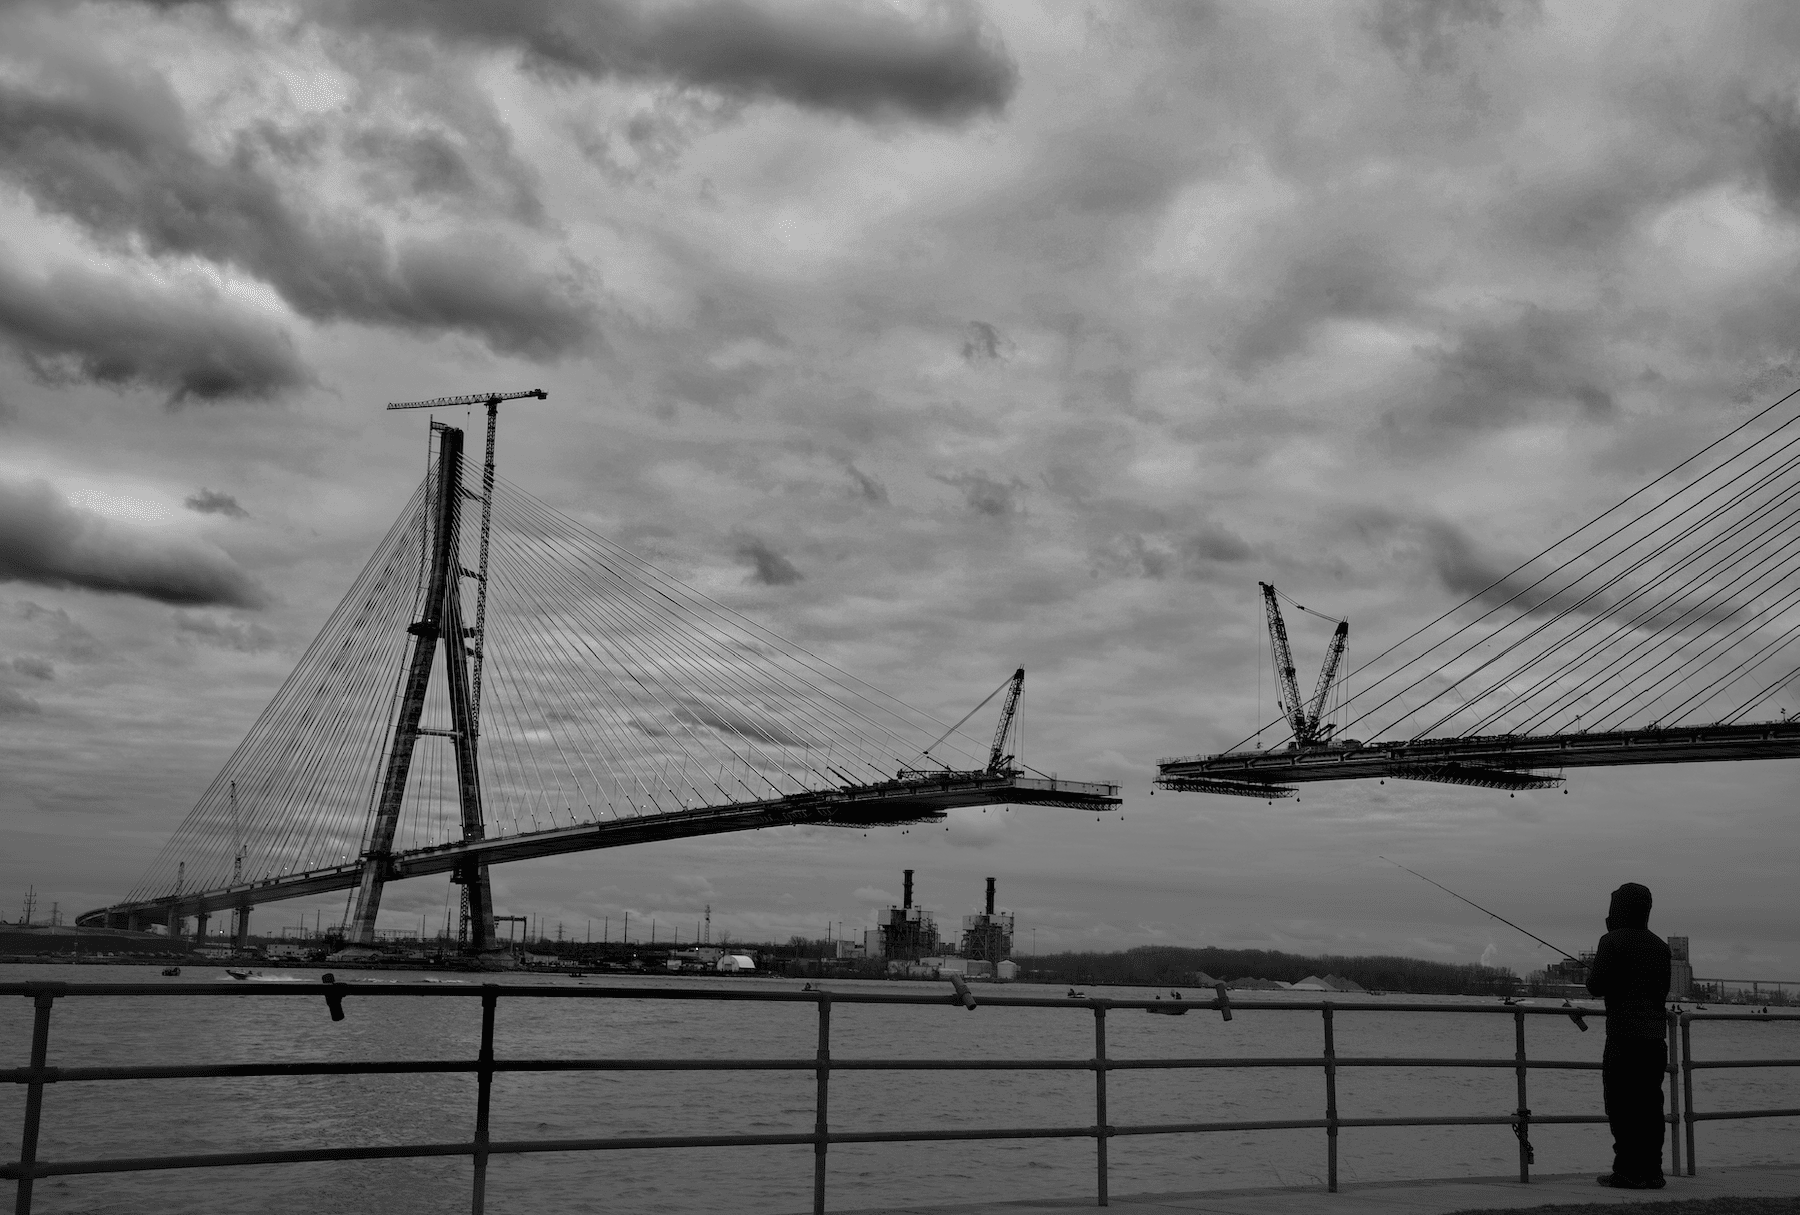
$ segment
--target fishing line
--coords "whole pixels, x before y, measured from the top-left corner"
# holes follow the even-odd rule
[[[1567,958],[1572,959],[1575,955],[1524,929],[1512,921],[1468,899],[1420,873],[1383,856],[1377,857],[1410,873],[1495,919],[1507,925]]]

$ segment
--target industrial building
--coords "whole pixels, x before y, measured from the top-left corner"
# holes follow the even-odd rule
[[[965,958],[996,964],[1011,957],[1014,928],[1014,915],[996,911],[996,879],[990,876],[986,880],[985,912],[963,916],[960,955]]]
[[[920,907],[913,906],[914,871],[908,868],[904,871],[903,906],[898,908],[889,907],[878,913],[878,928],[866,937],[870,955],[893,960],[909,961],[937,953],[940,946],[936,921]]]

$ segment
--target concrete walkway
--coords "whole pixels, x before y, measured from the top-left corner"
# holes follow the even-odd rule
[[[1527,1186],[1512,1178],[1485,1178],[1346,1184],[1334,1195],[1309,1186],[1166,1194],[1113,1195],[1108,1209],[1142,1215],[1445,1215],[1466,1210],[1527,1208],[1555,1204],[1650,1202],[1721,1197],[1800,1197],[1800,1164],[1704,1170],[1696,1177],[1672,1177],[1664,1191],[1620,1191],[1597,1186],[1593,1173],[1538,1176]],[[859,1215],[1064,1215],[1072,1210],[1095,1209],[1093,1197],[930,1207],[858,1206],[852,1195],[840,1191],[828,1209]]]

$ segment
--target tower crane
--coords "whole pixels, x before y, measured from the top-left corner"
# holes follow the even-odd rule
[[[476,620],[472,637],[474,641],[472,683],[470,698],[473,723],[478,730],[485,647],[485,617],[489,548],[495,457],[495,440],[498,406],[503,401],[525,398],[547,399],[547,394],[542,388],[524,391],[463,394],[409,402],[388,403],[387,410],[442,408],[482,404],[487,408],[487,423],[478,560]]]
[[[1338,621],[1312,697],[1308,702],[1301,702],[1295,666],[1275,587],[1268,583],[1259,583],[1264,598],[1270,642],[1282,710],[1293,733],[1292,748],[1318,747],[1328,742],[1333,728],[1329,723],[1321,727],[1320,720],[1325,708],[1347,645],[1349,626],[1347,621]]]

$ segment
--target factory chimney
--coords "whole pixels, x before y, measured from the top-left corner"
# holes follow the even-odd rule
[[[904,873],[903,902],[903,908],[911,909],[913,900],[913,877],[915,872],[911,869],[906,869]]]
[[[986,880],[986,914],[991,917],[995,914],[996,884],[996,878],[989,876]]]

